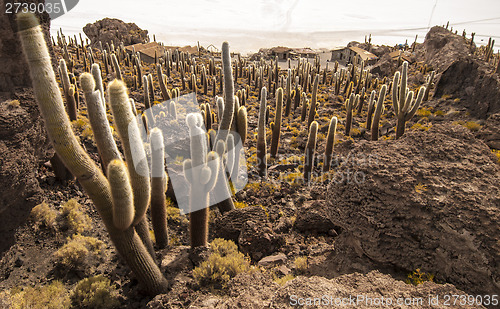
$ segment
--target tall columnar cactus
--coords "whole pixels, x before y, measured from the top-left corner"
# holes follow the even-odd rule
[[[183,168],[186,179],[190,185],[190,208],[195,211],[190,212],[190,231],[191,247],[206,246],[208,238],[209,192],[214,188],[217,178],[219,166],[219,157],[217,153],[212,151],[207,154],[208,148],[207,140],[205,132],[202,128],[203,119],[197,114],[187,114],[186,121],[189,129],[190,137],[191,158],[184,161]]]
[[[257,147],[257,157],[258,163],[257,168],[259,176],[263,177],[267,177],[267,162],[266,151],[267,147],[266,136],[266,112],[267,108],[266,106],[267,96],[267,92],[265,86],[261,90],[261,98],[259,110],[258,124]]]
[[[380,118],[384,108],[384,106],[383,102],[384,102],[387,89],[387,87],[385,84],[381,87],[377,103],[373,117],[373,119],[371,129],[371,137],[372,141],[374,141],[378,140],[379,134],[379,124]]]
[[[327,172],[331,169],[330,168],[335,140],[335,139],[337,124],[337,117],[333,116],[331,119],[329,126],[327,137],[326,145],[325,149],[323,167],[323,172]]]
[[[434,76],[435,75],[435,71],[431,71],[429,76],[427,77],[426,82],[425,90],[424,94],[423,101],[427,101],[429,98],[430,89],[432,88]]]
[[[371,92],[368,104],[368,109],[367,116],[366,129],[368,130],[371,128],[372,120],[373,113],[375,109],[375,98],[376,92],[375,90],[371,90],[373,91]]]
[[[91,68],[91,73],[95,81],[95,90],[99,90],[100,91],[101,99],[103,106],[106,106],[105,96],[103,83],[102,80],[102,76],[100,68],[98,64],[94,63]]]
[[[393,97],[393,105],[397,120],[396,139],[400,137],[404,134],[406,122],[410,120],[416,113],[421,103],[424,96],[425,89],[424,85],[420,88],[416,99],[414,100],[414,95],[413,91],[408,91],[407,86],[408,63],[406,60],[402,66],[402,71],[400,79],[399,76],[399,72],[396,72],[393,82],[393,89],[392,93]],[[399,86],[399,92],[398,89],[398,84]]]
[[[354,93],[351,93],[351,94],[348,100],[345,102],[347,115],[346,114],[345,134],[346,136],[350,136],[350,132],[352,127],[353,109],[356,101],[356,97]]]
[[[223,85],[224,97],[223,95],[224,108],[223,113],[220,120],[219,129],[216,141],[221,140],[226,142],[228,134],[232,124],[235,112],[234,86],[233,81],[231,61],[229,49],[229,44],[225,41],[222,46],[222,65],[224,82]]]
[[[17,20],[20,38],[30,71],[35,95],[37,99],[38,105],[45,122],[46,129],[56,151],[66,166],[77,178],[94,203],[98,212],[102,218],[112,241],[141,284],[145,287],[150,294],[154,295],[167,291],[168,283],[146,248],[144,244],[132,226],[123,231],[115,226],[113,216],[113,199],[109,181],[81,146],[73,132],[68,118],[64,110],[64,106],[51,64],[49,55],[42,31],[36,16],[30,13],[23,13],[18,15]],[[142,210],[137,208],[136,199],[134,195],[134,220]],[[115,87],[123,88],[124,97],[126,95],[123,84],[115,81]],[[117,93],[115,89],[109,93],[113,101]],[[131,109],[128,99],[120,104]],[[132,189],[135,194],[133,177],[130,177]],[[124,139],[121,144],[127,144],[129,139]],[[132,161],[129,166],[133,166]],[[128,170],[130,176],[130,168]]]
[[[119,62],[117,58],[116,54],[112,53],[114,54],[111,54],[111,59],[114,69],[116,75],[116,79],[122,80],[122,76],[120,67]]]
[[[317,92],[319,80],[319,74],[316,74],[314,81],[312,93],[311,101],[309,109],[309,113],[307,126],[308,130],[310,127],[312,122],[314,121],[317,107]]]
[[[292,104],[291,89],[292,85],[291,80],[292,80],[292,76],[291,69],[288,69],[288,75],[286,81],[286,98],[285,117],[287,117],[290,115]]]
[[[311,177],[312,171],[314,164],[314,159],[316,144],[318,127],[318,123],[315,121],[313,121],[309,129],[309,133],[307,142],[305,150],[305,160],[303,170],[303,175],[306,183],[309,183]]]
[[[75,97],[75,89],[73,84],[72,86],[68,72],[65,59],[61,59],[59,63],[59,69],[62,85],[64,95],[66,100],[67,106],[67,110],[70,120],[72,121],[77,119],[77,107]]]
[[[278,88],[276,96],[276,103],[275,118],[273,123],[271,123],[272,135],[271,144],[271,148],[270,153],[271,157],[276,157],[279,145],[280,136],[281,132],[282,112],[283,106],[283,88]]]
[[[309,106],[309,101],[310,100],[306,99],[306,93],[304,92],[302,92],[301,97],[302,104],[301,117],[301,122],[303,122],[306,120],[307,114],[307,110]]]
[[[151,187],[151,218],[157,246],[161,249],[165,248],[168,244],[167,216],[166,211],[166,197],[165,193],[167,188],[168,181],[168,177],[165,172],[164,149],[164,143],[162,131],[157,128],[153,128],[150,133],[151,143],[151,168],[152,172]]]
[[[163,75],[162,68],[161,64],[157,64],[156,68],[158,81],[159,81],[160,89],[162,94],[162,98],[165,102],[166,101],[171,99],[171,96],[167,87],[165,83]]]

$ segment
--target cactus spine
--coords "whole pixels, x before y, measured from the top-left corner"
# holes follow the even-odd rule
[[[270,153],[271,157],[276,157],[278,149],[281,130],[282,115],[283,101],[283,90],[282,88],[278,88],[276,96],[276,106],[275,117],[274,121],[271,125],[272,133],[271,148]]]
[[[190,204],[191,210],[195,210],[190,213],[190,229],[191,247],[206,246],[208,238],[208,202],[209,192],[214,188],[217,178],[219,167],[219,156],[213,151],[207,154],[208,146],[205,132],[201,127],[203,120],[199,114],[187,114],[186,121],[190,134],[190,139],[191,159],[184,160],[183,168],[186,179],[190,184]]]
[[[416,99],[413,99],[414,94],[412,90],[408,92],[407,85],[408,62],[404,61],[402,68],[402,71],[400,79],[396,78],[400,76],[399,74],[395,74],[393,82],[393,105],[395,113],[397,117],[396,140],[404,134],[406,122],[410,120],[414,116],[418,109],[423,99],[426,88],[423,86],[420,88]],[[398,84],[400,84],[398,94]]]
[[[335,139],[337,124],[337,117],[333,116],[330,122],[327,136],[327,140],[325,149],[323,167],[323,172],[327,172],[331,169],[330,168],[335,140]]]
[[[318,123],[315,121],[313,121],[309,129],[309,133],[307,142],[305,150],[305,160],[303,170],[303,175],[306,183],[309,183],[311,176],[312,171],[314,164],[314,157],[316,145],[318,127]]]
[[[379,132],[379,123],[381,115],[382,112],[384,107],[383,102],[384,102],[387,89],[387,87],[385,84],[381,87],[378,99],[373,118],[371,129],[371,137],[372,141],[374,141],[378,140]]]
[[[112,240],[116,247],[142,285],[147,289],[148,293],[154,295],[167,291],[168,284],[165,278],[133,228],[129,228],[122,232],[113,224],[112,197],[110,186],[108,181],[102,172],[80,145],[71,128],[69,120],[64,111],[64,107],[59,89],[56,82],[55,75],[51,67],[50,58],[41,28],[35,15],[28,13],[18,15],[17,20],[20,38],[30,71],[35,95],[49,136],[57,153],[68,168],[77,178],[94,203],[103,220]],[[127,100],[127,106],[131,106]]]

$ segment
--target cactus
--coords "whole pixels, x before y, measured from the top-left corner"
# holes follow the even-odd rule
[[[91,69],[91,73],[95,81],[95,90],[99,90],[100,91],[101,99],[103,106],[106,106],[105,96],[103,84],[101,71],[99,66],[97,63],[93,63]]]
[[[350,136],[350,131],[352,127],[353,109],[356,102],[356,97],[354,93],[351,93],[351,94],[348,100],[345,102],[347,114],[346,116],[345,133],[346,136]]]
[[[166,198],[165,194],[168,182],[168,177],[165,172],[164,155],[164,145],[163,136],[161,130],[157,128],[153,128],[150,133],[151,139],[151,167],[152,171],[151,190],[151,218],[157,246],[161,249],[165,248],[168,244],[167,218],[166,211]]]
[[[307,110],[309,106],[309,102],[306,98],[306,93],[304,92],[302,92],[301,97],[302,105],[301,118],[301,122],[303,122],[306,120],[307,114]]]
[[[121,231],[125,231],[132,225],[135,214],[135,211],[133,203],[132,189],[131,187],[127,169],[123,161],[119,159],[114,159],[109,164],[107,170],[108,179],[113,203],[112,202],[113,210],[113,222],[116,228]]]
[[[96,206],[98,212],[102,218],[112,241],[141,284],[147,289],[148,293],[154,295],[167,291],[168,283],[133,227],[129,228],[124,231],[120,231],[113,222],[113,200],[110,185],[108,180],[79,143],[71,128],[69,119],[64,111],[64,107],[61,96],[50,61],[50,57],[39,22],[34,14],[28,13],[22,13],[17,15],[17,20],[20,38],[30,71],[34,91],[40,111],[45,121],[46,130],[58,155],[71,172],[75,175]],[[135,217],[137,217],[138,209],[134,198]],[[130,104],[128,100],[121,103],[130,109]],[[112,96],[116,95],[116,91],[111,91]],[[132,190],[134,185],[132,178],[131,180]],[[123,84],[118,82],[120,86],[124,88]]]
[[[183,168],[186,179],[190,184],[190,206],[193,211],[195,208],[195,203],[197,203],[196,208],[200,210],[190,212],[190,231],[191,247],[206,246],[208,238],[208,218],[209,206],[208,201],[209,193],[214,187],[216,183],[219,166],[219,158],[218,154],[212,151],[207,154],[208,146],[205,132],[201,126],[203,121],[199,114],[191,114],[186,115],[186,122],[188,126],[190,134],[190,139],[191,159],[184,160]]]
[[[160,87],[160,88],[162,95],[162,99],[165,101],[167,101],[171,99],[171,95],[170,95],[165,83],[163,76],[161,64],[157,64],[156,68],[157,70],[157,76]]]
[[[314,81],[312,95],[309,111],[307,127],[309,129],[311,125],[311,124],[314,120],[316,112],[317,106],[317,92],[319,80],[319,74],[316,74]]]
[[[393,81],[393,89],[392,93],[393,97],[393,106],[397,119],[396,140],[404,134],[406,122],[410,120],[416,113],[423,99],[426,88],[423,86],[420,88],[416,99],[412,100],[414,95],[413,90],[408,92],[407,85],[408,62],[406,60],[402,66],[402,71],[400,79],[397,71]],[[399,87],[399,92],[398,89],[398,83]]]
[[[231,60],[229,50],[229,44],[225,41],[222,46],[222,65],[224,82],[223,84],[224,98],[223,96],[224,107],[223,114],[220,114],[221,118],[220,117],[219,129],[218,134],[216,138],[216,145],[218,140],[227,141],[227,136],[231,127],[233,120],[235,112],[234,86],[232,73]]]
[[[275,118],[273,123],[271,123],[272,134],[270,154],[272,158],[276,157],[278,149],[280,136],[281,132],[282,112],[283,104],[283,88],[278,88],[276,96],[276,103]]]
[[[111,59],[114,69],[116,75],[116,79],[121,80],[122,80],[122,76],[120,67],[119,62],[117,58],[116,54],[111,54]]]
[[[330,170],[330,166],[331,162],[335,139],[337,124],[337,117],[333,116],[330,122],[327,136],[327,140],[325,149],[323,167],[323,172],[327,172]]]
[[[369,100],[368,105],[367,117],[366,128],[368,130],[371,128],[372,120],[373,113],[375,109],[375,99],[376,91],[374,90],[372,90]]]
[[[66,100],[67,106],[67,110],[70,120],[73,121],[77,119],[77,107],[75,99],[75,88],[71,83],[66,64],[66,61],[63,59],[60,60],[59,68],[62,85],[64,95]]]
[[[258,163],[257,168],[259,176],[263,177],[267,177],[267,162],[266,151],[267,147],[266,136],[266,109],[267,111],[266,102],[267,92],[265,86],[261,90],[261,98],[259,110],[258,124],[257,147],[257,157]]]
[[[429,76],[427,77],[426,82],[426,86],[424,94],[423,101],[427,101],[429,97],[430,90],[432,86],[433,82],[434,74],[435,76],[435,71],[431,71]]]
[[[291,80],[292,78],[291,69],[288,69],[288,75],[286,81],[286,98],[285,117],[288,117],[290,114],[292,105],[291,88],[292,87]]]
[[[387,87],[385,84],[381,87],[377,103],[373,117],[371,129],[371,137],[372,141],[374,141],[378,140],[379,132],[379,123],[382,111],[383,111],[384,107],[383,102],[384,102],[387,89]]]
[[[315,121],[313,121],[309,129],[309,133],[307,142],[305,150],[305,160],[303,170],[303,175],[306,183],[309,183],[314,163],[314,157],[316,145],[318,127],[318,123]]]

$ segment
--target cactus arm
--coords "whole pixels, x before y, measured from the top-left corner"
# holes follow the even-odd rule
[[[404,105],[402,110],[400,111],[404,114],[406,114],[411,105],[412,105],[414,93],[413,91],[410,91],[407,93],[406,100],[404,101]]]
[[[422,86],[423,87],[420,87],[416,100],[412,108],[406,115],[405,119],[406,123],[408,121],[415,115],[423,100],[424,95],[426,91],[426,87]]]
[[[109,163],[107,170],[108,178],[110,185],[113,203],[113,223],[118,230],[123,231],[129,228],[133,222],[135,209],[134,211],[132,189],[131,187],[126,166],[121,160],[114,160]]]
[[[134,225],[140,221],[146,212],[150,201],[150,192],[149,169],[145,151],[136,119],[133,115],[124,83],[115,79],[108,87],[111,109],[116,124],[116,128],[123,147],[134,195],[135,214]]]
[[[383,108],[383,103],[385,98],[387,87],[386,85],[382,85],[381,89],[380,90],[378,101],[375,110],[372,123],[371,132],[371,137],[372,141],[374,141],[378,140],[379,132],[379,123],[381,115]]]
[[[227,42],[223,42],[222,49],[222,61],[224,84],[223,82],[224,99],[224,111],[220,122],[217,140],[221,140],[226,141],[231,125],[233,121],[235,111],[234,88],[232,72],[231,59],[229,49],[229,45]]]
[[[399,70],[398,72],[396,72],[393,79],[392,90],[392,101],[394,109],[394,111],[396,115],[399,114],[400,110],[400,106],[398,96],[398,87],[400,76]]]
[[[183,163],[183,171],[186,179],[191,185],[193,182],[192,167],[192,163],[191,159],[186,159]]]
[[[93,76],[88,73],[83,73],[80,77],[80,82],[86,102],[89,120],[93,131],[96,144],[104,166],[106,167],[113,159],[122,159],[114,140],[112,134],[104,107],[101,101],[101,97],[99,91],[94,91],[95,87],[95,82]]]
[[[266,139],[266,96],[267,96],[266,87],[261,88],[261,98],[259,110],[258,123],[257,146],[256,148],[257,152],[258,164],[257,168],[260,176],[267,177],[267,171],[266,150],[267,146]]]
[[[399,111],[400,111],[404,109],[406,104],[405,100],[407,97],[407,80],[408,66],[408,62],[404,61],[402,65],[402,69],[400,82],[399,95]]]
[[[111,53],[111,58],[112,62],[116,75],[116,79],[121,80],[122,80],[122,76],[120,66],[118,60],[116,56],[117,55],[113,53],[112,55]]]
[[[219,168],[219,157],[217,153],[218,152],[211,151],[207,156],[207,167],[210,169],[211,173],[209,181],[205,184],[205,187],[207,191],[212,191],[215,186],[218,177],[217,176],[217,172]]]
[[[278,88],[276,96],[276,107],[274,125],[272,129],[272,133],[271,148],[270,153],[272,157],[276,157],[279,145],[280,136],[281,130],[282,112],[283,106],[283,90],[282,88]]]
[[[100,68],[98,64],[97,63],[93,63],[91,69],[91,73],[94,78],[96,86],[95,90],[99,90],[100,91],[101,99],[103,106],[106,106],[105,96],[103,84],[102,80],[102,76]]]
[[[236,152],[234,134],[233,136],[232,132],[228,135],[227,142],[227,152],[226,170],[230,173],[230,177],[233,177],[233,168],[236,162],[235,161]],[[235,178],[238,175],[234,175]]]

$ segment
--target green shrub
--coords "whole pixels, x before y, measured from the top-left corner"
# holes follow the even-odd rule
[[[100,254],[104,246],[105,246],[103,242],[97,239],[92,237],[82,236],[76,233],[70,240],[68,237],[68,242],[62,247],[53,254],[58,264],[66,268],[73,269],[85,264],[86,259],[91,256]]]
[[[110,284],[110,280],[100,275],[88,278],[86,278],[78,282],[71,295],[72,308],[93,309],[110,309],[119,307],[120,303],[118,299],[118,292],[114,286]]]
[[[35,207],[31,210],[31,217],[35,224],[34,227],[36,231],[41,226],[49,228],[55,228],[55,224],[57,216],[57,211],[51,209],[47,203],[43,202]]]
[[[222,239],[214,239],[211,244],[211,254],[207,260],[203,262],[193,270],[193,276],[198,283],[202,285],[211,285],[217,288],[226,288],[231,278],[235,277],[237,274],[248,271],[251,268],[248,260],[238,249],[235,243],[231,241]]]
[[[81,210],[81,206],[75,199],[71,199],[62,205],[62,215],[65,219],[65,223],[68,228],[74,233],[83,233],[91,228],[91,221],[90,217]]]
[[[9,298],[10,306],[7,308],[16,309],[64,309],[69,307],[70,303],[69,293],[60,281],[54,281],[47,285],[39,287],[26,287],[10,291],[6,294]]]

